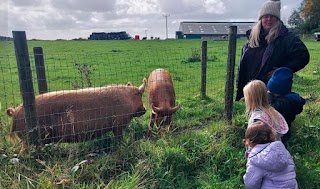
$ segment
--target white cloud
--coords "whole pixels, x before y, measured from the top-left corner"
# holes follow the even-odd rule
[[[30,7],[41,6],[44,1],[38,0],[10,0],[10,4],[11,2],[12,6],[17,7]]]
[[[158,0],[118,0],[116,4],[116,10],[117,14],[121,15],[125,14],[132,15],[145,15],[159,13],[159,5],[157,1]]]
[[[256,21],[260,7],[267,0],[259,0],[257,1],[247,0],[147,0],[50,0],[0,0],[0,35],[12,36],[12,30],[26,30],[28,38],[53,39],[63,38],[64,39],[71,39],[81,37],[86,38],[93,32],[103,32],[126,31],[133,36],[137,34],[144,36],[147,30],[148,36],[165,38],[165,19],[164,14],[171,15],[167,17],[169,37],[175,37],[175,31],[179,29],[179,23],[182,21]],[[302,0],[282,0],[282,7],[281,14],[284,21],[288,19],[294,9],[298,8]]]
[[[160,7],[163,12],[165,13],[180,14],[196,12],[201,11],[203,8],[203,0],[196,0],[198,1],[192,0],[159,0]]]
[[[9,34],[8,29],[9,31],[8,22],[9,18],[8,16],[9,12],[8,11],[9,9],[8,0],[2,0],[4,1],[0,1],[0,19],[1,17],[0,22],[0,37],[1,35],[4,36],[9,36]]]
[[[88,12],[104,12],[113,11],[115,7],[116,0],[51,0],[50,2],[53,7],[58,9],[59,10],[79,11]]]
[[[207,13],[222,14],[224,14],[226,12],[226,8],[224,4],[221,0],[205,0],[204,2],[204,6]]]

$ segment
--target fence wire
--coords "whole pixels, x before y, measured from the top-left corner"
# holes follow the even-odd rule
[[[129,143],[149,137],[149,125],[151,114],[147,96],[148,90],[147,85],[140,99],[133,96],[139,90],[131,88],[125,92],[121,91],[128,82],[137,87],[142,86],[144,78],[148,79],[150,73],[154,70],[160,68],[168,70],[172,77],[176,98],[175,105],[182,104],[181,108],[174,115],[172,132],[190,129],[204,127],[211,122],[223,120],[223,113],[227,67],[228,41],[208,41],[206,81],[206,99],[200,99],[201,73],[201,43],[189,43],[178,45],[174,47],[149,47],[147,43],[142,46],[136,46],[130,49],[122,47],[126,45],[115,47],[105,47],[100,43],[95,44],[100,46],[98,51],[83,47],[76,50],[63,49],[63,45],[57,45],[57,49],[49,51],[47,46],[43,46],[46,78],[48,88],[48,92],[41,95],[39,93],[34,54],[29,53],[33,84],[37,101],[42,106],[37,110],[40,129],[40,140],[46,144],[42,148],[39,156],[43,159],[54,157],[59,160],[68,157],[94,156],[98,154],[113,153],[117,148],[118,136],[122,143]],[[20,107],[22,101],[19,84],[18,69],[12,43],[7,42],[5,51],[0,52],[0,135],[2,148],[9,148],[16,152],[20,147],[14,146],[8,138],[12,125],[15,121],[17,130],[26,128],[17,128],[21,125],[25,124],[22,116],[14,120],[7,115],[6,109]],[[302,70],[295,74],[294,79],[293,91],[298,93],[312,102],[316,102],[320,95],[316,89],[320,76],[320,48],[313,42],[305,42],[311,55],[310,63]],[[307,103],[304,110],[312,117],[318,116],[313,103]],[[239,40],[237,44],[235,76],[242,47],[244,40]],[[115,87],[108,95],[115,100],[104,105],[105,99],[102,95],[111,86]],[[236,116],[244,113],[244,106],[237,103],[233,113]],[[307,125],[314,125],[318,118],[310,119]],[[152,136],[162,137],[153,129]],[[200,114],[208,114],[198,119]],[[126,162],[118,163],[114,166],[119,166]],[[109,173],[110,179],[115,174]],[[86,141],[82,143],[74,143],[74,142]],[[32,46],[37,46],[36,41]],[[19,136],[24,140],[24,136]]]
[[[102,134],[113,130],[112,128],[108,129],[99,128],[103,121],[115,122],[115,119],[108,119],[110,115],[101,115],[109,109],[120,109],[129,108],[129,105],[123,103],[129,101],[123,97],[118,96],[120,102],[111,106],[103,107],[99,106],[102,101],[98,96],[105,86],[114,85],[125,85],[129,82],[133,85],[137,87],[141,85],[144,78],[148,78],[149,74],[154,70],[160,68],[168,70],[172,77],[176,94],[176,104],[183,104],[185,99],[192,98],[200,95],[201,69],[201,44],[193,48],[167,49],[156,50],[149,48],[145,48],[142,50],[129,50],[113,49],[105,53],[46,53],[46,49],[43,49],[44,55],[45,71],[48,89],[48,93],[41,95],[39,94],[35,63],[35,54],[29,53],[33,84],[37,101],[45,104],[37,111],[51,115],[39,115],[39,124],[44,126],[40,132],[42,139],[47,138],[42,141],[46,143],[55,142],[68,142],[77,141],[81,139],[90,138],[95,139]],[[10,107],[19,107],[22,102],[20,91],[17,65],[16,60],[14,55],[2,55],[1,60],[1,76],[2,81],[0,94],[1,98],[2,111],[1,116],[5,126],[7,134],[10,129],[12,122],[11,118],[5,114],[5,110]],[[227,46],[217,49],[210,47],[208,49],[207,76],[207,96],[212,97],[217,94],[223,98],[225,79],[226,56]],[[140,117],[134,118],[131,122],[142,130],[136,132],[144,132],[148,130],[149,116],[150,112],[147,97],[147,87],[141,99],[147,110],[146,114]],[[65,100],[66,94],[70,94],[70,90],[73,90],[74,99]],[[62,105],[56,111],[58,103],[65,104],[70,102],[69,107],[65,107],[61,110]],[[82,129],[77,131],[73,128],[69,131],[69,127],[76,127],[73,124],[80,124]],[[62,139],[66,132],[72,135],[72,139]],[[123,112],[121,116],[125,119],[129,116],[129,112]],[[87,88],[92,88],[90,95],[81,94],[85,91],[88,92]],[[14,121],[21,124],[25,121],[21,117]],[[179,124],[179,112],[175,119]],[[75,115],[78,116],[76,120],[71,121]],[[184,127],[182,122],[179,127]],[[84,104],[91,101],[91,104]],[[96,115],[101,113],[100,117]],[[189,127],[193,125],[186,125]]]

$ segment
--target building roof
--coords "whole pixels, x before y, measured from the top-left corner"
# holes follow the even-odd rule
[[[180,26],[179,30],[183,32],[183,34],[195,34],[208,35],[212,35],[216,34],[217,35],[221,35],[228,34],[229,32],[229,27],[232,26],[237,26],[237,34],[245,35],[247,30],[251,29],[251,28],[255,22],[180,22]]]

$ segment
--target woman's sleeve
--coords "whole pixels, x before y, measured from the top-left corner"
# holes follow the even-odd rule
[[[236,99],[234,100],[239,101],[243,96],[243,92],[242,90],[244,86],[245,82],[243,81],[244,75],[243,77],[244,72],[243,74],[243,69],[241,67],[241,62],[243,58],[244,54],[248,47],[248,42],[246,42],[246,43],[243,47],[241,53],[240,61],[239,61],[237,74],[236,79],[236,89],[237,87],[236,95]]]
[[[309,51],[305,45],[298,36],[292,33],[286,38],[286,57],[288,57],[287,64],[283,66],[285,66],[293,70],[293,72],[296,72],[300,70],[306,66],[309,63],[310,57]]]
[[[263,173],[261,169],[255,166],[254,166],[248,162],[247,167],[247,169],[245,175],[243,176],[245,187],[247,189],[260,189],[261,187],[263,177]]]

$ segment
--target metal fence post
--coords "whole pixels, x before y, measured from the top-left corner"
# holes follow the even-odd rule
[[[207,63],[207,41],[202,41],[202,52],[201,69],[201,98],[207,97],[206,96],[206,79]]]
[[[39,93],[41,94],[46,93],[48,92],[47,85],[45,69],[43,53],[43,51],[42,47],[34,47],[33,50],[35,62],[36,67],[36,71],[38,84]]]
[[[32,79],[32,74],[30,66],[30,62],[27,43],[26,35],[25,31],[12,31],[13,35],[14,44],[17,63],[19,76],[20,85],[20,89],[22,97],[25,114],[25,119],[28,143],[31,145],[40,145],[39,138],[40,134],[39,133],[37,116],[33,84]]]
[[[232,123],[232,115],[233,101],[234,81],[234,74],[235,62],[236,50],[237,30],[237,26],[230,26],[229,29],[229,39],[228,52],[227,67],[227,71],[225,89],[225,101],[224,116],[227,123],[231,125]]]

